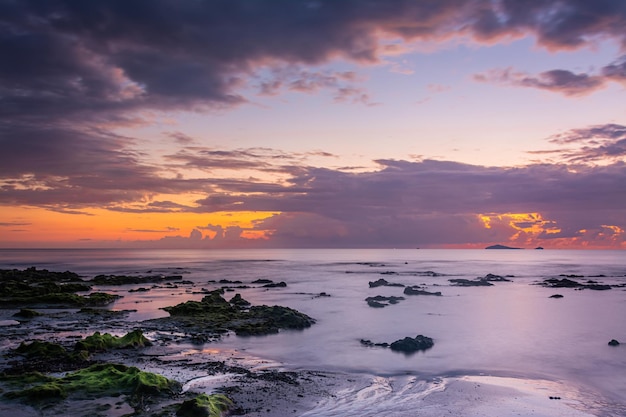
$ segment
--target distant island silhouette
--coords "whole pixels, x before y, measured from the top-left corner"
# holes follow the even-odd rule
[[[507,246],[498,244],[494,245],[492,245],[485,248],[486,249],[521,249],[523,248],[511,247]]]

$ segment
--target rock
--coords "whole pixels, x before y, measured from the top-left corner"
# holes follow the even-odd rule
[[[418,335],[414,338],[406,337],[404,339],[398,340],[390,344],[391,350],[396,351],[407,353],[412,353],[421,350],[426,350],[432,348],[434,345],[433,339],[422,335]]]
[[[101,274],[94,277],[91,282],[98,285],[118,285],[137,284],[156,283],[165,281],[182,280],[182,275],[173,275],[169,276],[161,275],[137,276],[119,275],[105,275]]]
[[[489,273],[485,277],[481,278],[478,278],[481,280],[491,282],[508,282],[512,281],[508,279],[507,278]]]
[[[609,344],[607,345],[612,346],[619,346],[620,344],[621,343],[614,339],[613,339],[607,343]]]
[[[368,339],[361,339],[360,342],[363,345],[369,347],[381,347],[385,348],[389,347],[389,344],[387,343],[375,343]]]
[[[370,307],[377,308],[382,308],[392,304],[397,304],[399,301],[404,300],[404,297],[399,297],[393,296],[387,297],[379,295],[374,297],[367,297],[365,300]]]
[[[482,279],[473,280],[463,279],[451,279],[448,281],[454,284],[452,285],[468,287],[473,286],[492,286],[494,285],[490,282]]]
[[[551,288],[578,288],[584,285],[577,282],[567,278],[560,279],[554,278],[546,279],[541,285]]]
[[[564,296],[560,294],[555,294],[553,295],[552,295],[548,298],[560,299],[558,298],[563,298]]]
[[[430,292],[423,290],[418,286],[410,286],[412,287],[406,286],[403,291],[405,295],[425,295],[440,296],[443,294],[440,292]]]
[[[374,288],[382,286],[403,287],[405,286],[403,284],[395,283],[391,283],[386,280],[381,278],[377,280],[372,282],[372,281],[369,282],[369,286],[370,288]]]
[[[590,281],[586,284],[580,283],[569,278],[580,278],[583,276],[575,275],[559,275],[567,277],[560,279],[556,278],[552,278],[544,280],[540,285],[550,288],[565,288],[586,289],[600,291],[609,290],[613,288],[611,285],[601,284],[595,281]]]
[[[252,284],[268,284],[273,283],[273,281],[269,279],[258,279],[253,281],[252,280]]]
[[[39,312],[34,310],[25,308],[26,309],[20,309],[20,311],[14,314],[13,317],[26,318],[28,319],[43,315]]]
[[[232,408],[233,402],[226,396],[222,394],[206,394],[202,393],[192,399],[184,401],[178,408],[175,416],[182,417],[218,417]]]
[[[272,282],[262,285],[262,287],[267,288],[282,288],[287,287],[287,284],[285,282],[281,281],[282,282],[276,283]]]

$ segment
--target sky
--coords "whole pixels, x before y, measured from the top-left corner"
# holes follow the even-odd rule
[[[526,248],[626,249],[626,2],[617,0],[51,0],[0,0],[0,248],[481,248],[494,243]]]

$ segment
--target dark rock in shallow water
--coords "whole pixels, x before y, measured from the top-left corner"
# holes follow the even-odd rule
[[[173,275],[169,276],[161,275],[139,276],[115,275],[96,275],[91,281],[92,283],[100,285],[118,285],[137,284],[156,283],[165,281],[180,280],[184,277],[180,275]]]
[[[267,288],[282,288],[287,287],[287,284],[284,282],[283,281],[276,283],[272,282],[262,285],[262,287]]]
[[[443,294],[440,292],[429,292],[420,288],[419,286],[413,286],[409,287],[405,287],[403,291],[405,295],[427,295],[436,296],[440,296]]]
[[[586,284],[580,283],[571,279],[567,278],[558,279],[558,278],[545,279],[542,283],[538,284],[550,288],[565,288],[586,289],[600,291],[608,290],[612,289],[612,285],[601,284],[594,281],[590,281]],[[569,275],[566,277],[581,277],[574,275]]]
[[[238,335],[263,335],[276,333],[281,329],[304,329],[314,324],[315,320],[306,315],[288,307],[276,306],[254,306],[247,309],[242,307],[244,300],[235,295],[232,299],[234,303],[227,302],[222,296],[224,290],[215,290],[206,295],[200,302],[190,301],[162,309],[170,313],[171,317],[152,320],[144,323],[162,323],[161,326],[173,326],[192,334],[209,334],[214,337],[228,330],[232,330]]]
[[[393,296],[387,297],[378,295],[374,297],[367,297],[365,300],[370,307],[377,308],[382,308],[392,304],[397,304],[399,301],[404,300],[404,297],[399,297]]]
[[[485,277],[479,278],[479,279],[483,281],[494,282],[510,282],[511,280],[501,276],[489,273]]]
[[[564,296],[560,294],[556,294],[552,295],[548,298],[553,298],[557,299],[565,297]]]
[[[471,286],[494,286],[491,282],[480,279],[476,280],[460,279],[450,279],[449,281],[454,284],[452,285],[468,287]]]
[[[381,347],[385,348],[389,347],[389,344],[387,343],[375,343],[368,339],[361,339],[360,342],[363,345],[369,347]]]
[[[421,350],[426,350],[432,348],[434,345],[433,339],[422,335],[418,335],[414,338],[406,337],[404,339],[398,340],[390,344],[390,348],[394,351],[397,351],[407,353],[412,353]]]
[[[612,346],[616,346],[620,345],[620,342],[614,339],[613,339],[607,343],[609,344],[607,345]]]
[[[268,279],[258,279],[253,281],[252,280],[252,284],[269,284],[273,282],[272,280]]]
[[[369,286],[370,288],[374,288],[382,286],[405,287],[404,286],[403,284],[395,283],[391,283],[386,280],[381,278],[375,281],[371,281],[369,282]]]
[[[551,288],[577,288],[584,285],[577,282],[567,278],[560,279],[554,278],[546,279],[541,285]]]

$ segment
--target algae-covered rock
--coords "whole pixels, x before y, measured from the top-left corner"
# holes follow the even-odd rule
[[[248,308],[249,303],[237,294],[232,298],[230,302],[225,300],[222,295],[224,291],[220,289],[211,292],[200,301],[188,301],[175,306],[165,307],[164,310],[170,313],[169,322],[184,328],[188,331],[220,333],[222,333],[227,329],[235,331],[239,335],[261,335],[275,333],[282,329],[303,329],[311,326],[316,321],[304,314],[287,307],[277,306],[255,306]]]
[[[180,384],[161,375],[142,371],[135,367],[129,367],[124,365],[107,363],[94,365],[68,374],[61,378],[47,377],[34,382],[41,382],[33,384],[33,378],[21,381],[17,377],[13,377],[12,386],[21,383],[23,389],[9,392],[5,394],[8,398],[23,398],[31,401],[48,400],[61,400],[71,395],[76,395],[83,398],[97,398],[102,396],[126,394],[133,396],[139,396],[176,393],[180,391]]]
[[[61,379],[62,384],[66,387],[68,391],[80,391],[97,396],[111,394],[116,395],[120,393],[133,394],[153,394],[175,392],[180,391],[180,384],[175,381],[170,380],[161,375],[142,371],[135,367],[129,367],[124,365],[107,363],[108,364],[98,364],[69,374]]]
[[[30,359],[47,359],[45,360],[64,359],[70,356],[63,346],[55,343],[44,341],[35,340],[34,342],[28,343],[22,342],[15,350],[15,352]]]
[[[96,332],[92,335],[76,343],[75,348],[76,351],[89,351],[87,352],[104,351],[110,349],[117,349],[133,347],[140,347],[151,346],[152,344],[143,334],[140,330],[135,330],[122,337],[113,336],[108,333],[101,334],[100,332]]]
[[[222,394],[214,394],[210,395],[206,394],[200,394],[194,398],[183,402],[178,409],[176,413],[177,417],[221,417],[223,413],[227,411],[232,407],[233,403],[228,397]]]
[[[243,323],[232,326],[237,335],[245,336],[250,335],[259,335],[276,333],[281,329],[302,329],[310,327],[316,321],[307,315],[290,308],[281,306],[264,306],[254,306],[247,312],[242,315]]]

